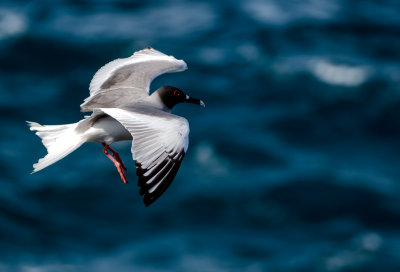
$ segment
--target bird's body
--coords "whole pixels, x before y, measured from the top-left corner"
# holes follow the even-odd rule
[[[103,152],[113,161],[119,172],[123,181],[127,183],[125,172],[126,168],[117,152],[109,146],[116,141],[132,140],[132,146],[131,150],[139,178],[140,194],[144,195],[144,201],[147,206],[154,202],[167,188],[175,177],[188,146],[189,125],[185,118],[170,113],[173,106],[182,102],[188,102],[204,106],[201,100],[191,98],[175,87],[165,86],[149,95],[149,87],[153,78],[163,73],[181,71],[186,69],[186,63],[151,48],[147,48],[137,52],[129,58],[115,60],[102,67],[95,75],[90,85],[90,95],[81,106],[82,111],[94,111],[91,115],[74,124],[42,126],[33,122],[28,122],[32,130],[36,131],[48,151],[47,155],[34,165],[34,172],[41,170],[68,155],[84,143],[89,142],[100,142],[104,147]]]
[[[127,129],[116,120],[108,115],[104,114],[99,114],[96,116],[92,116],[88,118],[81,121],[81,127],[78,126],[77,133],[81,133],[86,142],[94,142],[105,143],[109,145],[115,142],[127,140],[132,140],[132,136]]]

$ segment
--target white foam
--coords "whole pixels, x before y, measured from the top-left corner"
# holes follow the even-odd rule
[[[215,149],[211,143],[205,142],[201,142],[195,149],[195,157],[197,162],[202,168],[207,169],[207,171],[215,175],[222,176],[227,175],[229,171],[229,167],[228,162],[218,155]]]
[[[321,81],[333,85],[337,85],[349,87],[355,87],[360,85],[366,82],[370,75],[371,71],[368,67],[364,66],[352,66],[345,64],[336,64],[323,59],[314,59],[309,62],[309,68],[311,73]]]
[[[376,251],[380,249],[382,245],[383,241],[382,237],[378,234],[374,232],[364,234],[361,238],[361,245],[363,249],[370,251]]]
[[[102,10],[94,11],[88,14],[81,14],[72,10],[67,12],[64,9],[54,13],[51,19],[46,25],[48,28],[43,31],[49,31],[77,36],[83,40],[100,38],[103,39],[131,39],[137,37],[148,39],[162,37],[179,37],[213,29],[216,25],[217,14],[211,5],[201,3],[195,4],[176,3],[168,5],[162,5],[155,8],[147,9],[143,9],[133,12],[129,12],[123,13],[115,11],[104,11]]]
[[[282,25],[299,20],[311,20],[309,19],[318,20],[329,20],[334,18],[339,10],[340,5],[334,1],[324,0],[289,1],[255,0],[247,0],[242,2],[244,11],[248,13],[250,17],[259,22],[265,24],[278,25]]]
[[[25,32],[27,28],[28,24],[27,19],[24,15],[8,10],[0,10],[0,40],[2,40],[15,36],[19,35]]]
[[[226,63],[231,57],[227,51],[221,48],[213,47],[204,47],[199,50],[197,56],[199,59],[199,61],[201,61],[210,65],[220,65]]]
[[[239,45],[236,49],[237,53],[242,57],[248,61],[254,61],[260,58],[261,57],[261,53],[258,47],[257,48],[254,44],[248,43],[246,44]]]

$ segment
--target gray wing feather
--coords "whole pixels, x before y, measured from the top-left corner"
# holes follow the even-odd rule
[[[111,62],[102,67],[94,76],[90,84],[90,96],[86,98],[81,106],[81,111],[91,111],[96,108],[115,108],[124,107],[132,105],[136,102],[145,99],[148,95],[151,81],[156,77],[164,73],[181,71],[187,69],[186,63],[182,60],[177,60],[175,57],[164,54],[152,48],[148,48],[135,52],[130,58],[118,59]]]

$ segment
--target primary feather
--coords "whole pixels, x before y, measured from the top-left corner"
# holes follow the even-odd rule
[[[150,110],[130,109],[129,111],[115,108],[101,108],[100,110],[119,121],[132,135],[132,146],[131,148],[133,159],[137,168],[138,184],[141,188],[140,192],[144,197],[144,201],[147,206],[154,202],[168,187],[176,175],[188,147],[189,124],[185,118],[156,109]]]

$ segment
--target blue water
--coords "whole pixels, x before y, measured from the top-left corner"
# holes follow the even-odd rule
[[[242,271],[252,272],[265,271],[400,271],[400,6],[397,1],[358,0],[354,1],[332,0],[281,1],[277,0],[172,1],[66,1],[24,1],[2,0],[0,4],[0,192],[0,271]],[[189,71],[160,76],[152,84],[153,90],[163,85],[174,85],[207,103],[205,109],[187,104],[177,106],[173,112],[184,116],[190,121],[191,129],[189,150],[175,180],[163,196],[147,209],[139,195],[129,142],[114,145],[128,166],[128,186],[122,183],[113,165],[103,154],[100,144],[87,144],[60,162],[34,175],[30,175],[34,163],[46,153],[38,137],[28,130],[25,120],[48,124],[73,123],[83,118],[78,106],[88,95],[88,87],[93,74],[104,64],[118,57],[126,57],[148,45],[187,62]]]

